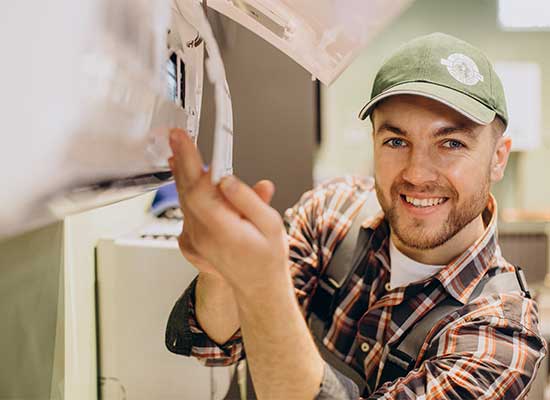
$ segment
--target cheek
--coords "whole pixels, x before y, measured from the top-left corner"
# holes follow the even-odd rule
[[[483,162],[470,160],[462,160],[462,162],[451,163],[445,170],[445,175],[447,179],[457,192],[460,198],[464,201],[478,195],[485,187],[489,178],[488,173],[488,167]]]
[[[402,169],[400,165],[399,160],[393,157],[390,160],[390,158],[375,152],[374,161],[374,176],[378,186],[384,193],[384,194],[388,195],[390,191],[391,186]]]

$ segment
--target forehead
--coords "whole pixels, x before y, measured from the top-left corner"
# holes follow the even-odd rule
[[[484,126],[478,124],[451,108],[440,102],[429,98],[416,95],[395,95],[381,101],[374,110],[371,117],[375,127],[388,122],[401,125],[405,128],[410,127],[432,125],[454,125],[466,127],[473,129]]]

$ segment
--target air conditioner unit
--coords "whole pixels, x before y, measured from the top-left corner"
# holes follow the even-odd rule
[[[170,1],[122,0],[92,0],[75,3],[67,0],[60,0],[49,3],[18,3],[3,9],[0,31],[4,51],[0,101],[3,144],[0,148],[0,168],[3,188],[0,192],[0,198],[5,205],[0,212],[0,236],[11,234],[44,224],[62,216],[126,198],[156,187],[171,178],[167,162],[169,149],[166,138],[170,127],[185,128],[195,139],[198,133],[203,79],[204,46],[193,40],[200,36],[197,28],[180,11],[174,12]]]

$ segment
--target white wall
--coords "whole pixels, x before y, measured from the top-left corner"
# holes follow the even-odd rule
[[[0,336],[0,399],[61,399],[63,394],[63,349],[59,347],[58,333],[62,331],[60,324],[63,319],[62,300],[59,295],[62,291],[63,251],[63,222],[58,222],[35,231],[0,242],[0,319],[1,323]]]

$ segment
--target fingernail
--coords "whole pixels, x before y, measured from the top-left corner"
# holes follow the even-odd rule
[[[220,183],[220,188],[221,188],[223,192],[228,193],[232,192],[236,187],[236,183],[235,179],[231,176],[227,176],[223,178],[222,179]]]
[[[205,163],[202,167],[202,171],[204,172],[208,172],[209,170],[209,166],[206,164]]]

